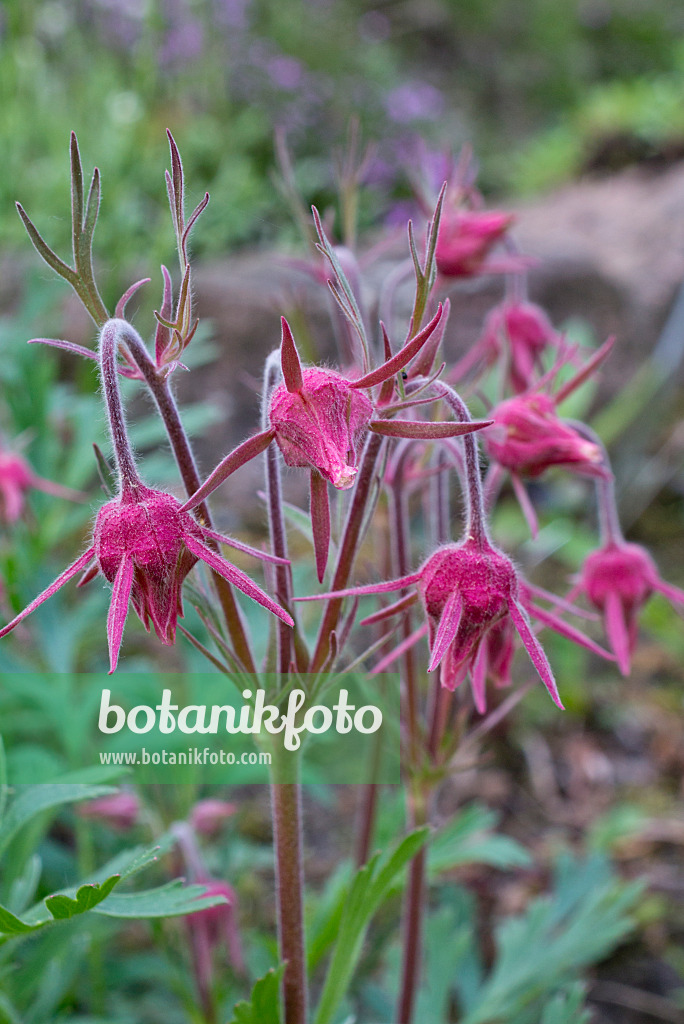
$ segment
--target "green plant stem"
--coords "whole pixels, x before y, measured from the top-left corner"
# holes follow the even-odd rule
[[[279,947],[281,960],[287,964],[283,980],[284,1024],[307,1024],[308,1005],[303,910],[303,890],[304,886],[302,863],[301,788],[298,783],[278,783],[277,752],[274,757],[271,789],[276,871],[276,891]]]
[[[182,424],[176,403],[169,385],[168,377],[158,371],[139,335],[126,321],[117,321],[121,326],[121,335],[139,368],[154,399],[166,430],[187,495],[192,496],[202,484],[197,468],[189,439]],[[220,602],[227,628],[237,656],[248,672],[255,672],[255,666],[249,642],[233,590],[229,583],[216,573],[212,573],[213,582]],[[212,522],[207,504],[203,502],[196,511],[199,521],[211,530]],[[219,546],[215,541],[207,540],[208,545],[218,552]]]
[[[397,1010],[397,1024],[411,1024],[420,975],[424,911],[426,895],[425,873],[426,865],[426,851],[424,845],[411,861],[403,922],[403,946],[401,976],[402,981]],[[426,795],[418,779],[412,778],[408,794],[408,813],[410,828],[415,829],[424,826],[428,820],[428,811]]]

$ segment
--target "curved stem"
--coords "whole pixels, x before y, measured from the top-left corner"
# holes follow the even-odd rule
[[[611,471],[610,460],[605,446],[601,438],[592,429],[582,422],[572,420],[568,421],[576,431],[598,446],[601,451],[603,464],[608,472],[608,476],[596,478],[596,489],[600,536],[603,544],[616,543],[624,543],[624,537],[619,519],[615,489],[615,480]]]
[[[137,470],[133,453],[127,433],[118,377],[117,356],[122,321],[110,320],[105,324],[100,337],[100,371],[102,384],[108,415],[108,423],[114,451],[117,469],[120,495],[124,498],[137,495],[143,486]]]
[[[466,536],[482,547],[490,543],[484,505],[477,445],[473,432],[463,435],[467,491]],[[472,419],[466,405],[456,391],[441,381],[431,384],[431,390],[445,401],[460,422],[471,422]]]
[[[178,468],[189,498],[202,486],[190,443],[181,421],[166,375],[159,373],[144,344],[137,332],[126,320],[111,320],[105,327],[105,331],[110,324],[116,325],[117,339],[125,343],[142,374],[153,397],[165,426]],[[212,572],[213,582],[236,654],[248,673],[256,670],[248,638],[232,588],[229,583],[217,574]],[[197,519],[208,528],[212,529],[212,521],[207,504],[203,502],[196,511]],[[220,551],[216,541],[208,539],[207,543],[214,551]]]

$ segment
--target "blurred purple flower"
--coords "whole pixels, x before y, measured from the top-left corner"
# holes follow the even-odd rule
[[[440,91],[426,82],[415,81],[402,84],[388,93],[385,99],[385,107],[390,118],[397,123],[406,124],[416,120],[436,120],[442,115],[444,108],[444,97]]]
[[[298,88],[302,81],[303,75],[303,68],[299,61],[286,55],[279,55],[268,60],[266,64],[266,69],[271,79],[277,86],[289,90],[293,90]]]

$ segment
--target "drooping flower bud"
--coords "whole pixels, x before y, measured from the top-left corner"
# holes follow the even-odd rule
[[[177,618],[183,615],[181,589],[185,577],[198,560],[202,560],[215,572],[290,625],[293,619],[244,573],[208,546],[207,541],[225,542],[266,560],[280,561],[216,533],[200,525],[173,495],[149,488],[137,481],[134,489],[130,485],[120,497],[105,504],[98,513],[91,547],[4,628],[0,630],[0,639],[78,573],[87,570],[82,582],[92,579],[99,571],[113,585],[107,627],[111,672],[116,668],[130,599],[148,632],[152,624],[159,639],[166,644],[174,643]]]
[[[684,608],[684,592],[662,580],[654,561],[646,550],[639,545],[611,539],[606,545],[590,554],[585,560],[576,591],[584,592],[591,603],[603,615],[606,633],[622,674],[629,675],[631,659],[637,640],[639,611],[656,590],[678,605]]]
[[[39,477],[23,457],[12,451],[0,448],[0,522],[12,525],[20,518],[24,509],[26,494],[32,488],[57,496],[73,500],[83,500],[83,495],[61,485]]]
[[[599,446],[583,437],[571,426],[563,422],[557,414],[555,399],[551,396],[538,391],[506,400],[498,405],[491,414],[494,422],[485,435],[485,443],[489,455],[503,467],[520,476],[536,477],[552,466],[562,466],[584,475],[604,476],[608,473],[603,464],[603,455]]]
[[[432,671],[441,665],[441,684],[452,691],[470,671],[476,707],[482,712],[486,708],[485,683],[488,672],[487,647],[482,645],[492,627],[501,627],[508,618],[522,640],[535,667],[555,703],[562,707],[552,671],[541,646],[531,630],[527,614],[521,602],[518,575],[510,559],[489,544],[481,545],[469,539],[459,544],[449,544],[439,549],[429,558],[420,571],[418,590],[427,615],[431,656],[428,671]]]
[[[225,821],[236,813],[237,807],[235,803],[213,798],[208,798],[199,801],[193,806],[190,817],[190,823],[195,832],[200,835],[211,836],[215,835]]]
[[[106,796],[85,802],[77,807],[77,813],[82,817],[102,822],[117,830],[125,831],[133,827],[138,820],[140,812],[140,803],[135,793],[126,791],[121,791],[110,796]]]
[[[496,211],[474,210],[459,208],[445,208],[442,213],[435,255],[438,272],[447,278],[472,276],[506,268],[486,262],[492,250],[504,237],[516,218],[513,214]]]
[[[508,301],[498,306],[490,312],[485,322],[483,334],[479,343],[485,352],[490,352],[493,358],[503,353],[508,356],[508,378],[514,391],[520,393],[528,389],[533,383],[534,372],[542,369],[541,356],[548,347],[559,344],[559,336],[542,308],[528,301]]]
[[[357,465],[367,434],[373,411],[373,405],[365,395],[338,373],[314,367],[301,370],[301,388],[290,392],[285,383],[276,388],[271,399],[269,418],[275,433],[275,438],[287,465],[299,467],[313,467],[337,489],[346,489],[352,486],[357,473]]]

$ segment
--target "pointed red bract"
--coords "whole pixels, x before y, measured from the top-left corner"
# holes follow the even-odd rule
[[[291,392],[300,391],[303,385],[302,371],[298,353],[290,327],[285,317],[281,317],[282,332],[281,343],[281,369],[287,390]]]
[[[330,516],[327,486],[326,482],[316,470],[312,470],[310,491],[311,497],[311,516],[318,581],[322,582],[326,570],[330,539]]]

